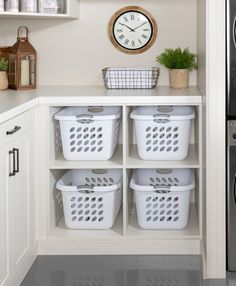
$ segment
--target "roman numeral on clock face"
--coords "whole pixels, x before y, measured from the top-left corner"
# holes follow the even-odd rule
[[[123,32],[123,30],[121,29],[117,29],[117,32]]]
[[[125,41],[125,45],[128,45],[129,41],[127,38]]]
[[[142,44],[142,42],[139,38],[138,40],[139,44]]]
[[[150,31],[148,30],[150,29],[147,28],[143,29],[143,31]]]
[[[131,15],[131,20],[134,20],[135,18],[135,17],[132,13]]]
[[[120,41],[121,40],[125,38],[123,34],[119,36]]]
[[[147,39],[147,36],[143,34],[142,33],[142,37],[145,39]]]
[[[135,42],[133,40],[132,42],[132,47],[136,46],[135,45]]]

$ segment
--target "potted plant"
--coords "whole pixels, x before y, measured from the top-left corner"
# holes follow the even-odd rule
[[[8,80],[6,70],[7,72],[8,64],[8,60],[3,57],[0,57],[0,90],[4,90],[8,88]]]
[[[196,55],[188,50],[190,49],[186,48],[182,50],[181,48],[176,48],[178,49],[166,49],[156,58],[157,62],[158,62],[163,65],[167,68],[169,69],[169,73],[170,85],[173,88],[184,88],[188,87],[189,83],[189,71],[190,71],[197,68]]]

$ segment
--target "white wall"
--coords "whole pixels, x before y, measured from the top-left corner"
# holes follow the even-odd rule
[[[175,47],[188,47],[196,53],[196,0],[137,0],[133,1],[121,0],[81,0],[80,5],[80,19],[70,21],[60,20],[30,19],[26,20],[8,19],[0,19],[0,45],[11,45],[15,42],[17,26],[24,24],[28,26],[31,32],[30,36],[30,40],[38,52],[38,83],[41,85],[98,85],[102,84],[101,68],[108,66],[156,66],[155,58],[164,48]],[[144,7],[151,12],[156,19],[159,29],[158,37],[156,42],[152,48],[143,54],[139,55],[127,55],[116,50],[110,42],[107,32],[107,26],[110,18],[113,13],[120,8],[129,5],[136,5]],[[168,85],[168,74],[166,69],[161,66],[161,74],[158,85]],[[192,72],[190,78],[190,84],[196,85],[196,73]]]

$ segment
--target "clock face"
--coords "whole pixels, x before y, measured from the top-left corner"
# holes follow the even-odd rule
[[[157,28],[155,21],[148,12],[139,7],[127,7],[120,10],[114,14],[110,22],[109,29],[110,29],[109,33],[113,44],[120,50],[124,52],[131,53],[139,53],[143,52],[149,48],[154,42],[156,38]]]

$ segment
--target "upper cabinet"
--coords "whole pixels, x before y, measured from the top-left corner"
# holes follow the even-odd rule
[[[64,0],[63,14],[62,12],[56,13],[48,13],[46,9],[45,10],[39,7],[37,7],[37,12],[25,12],[17,11],[17,9],[13,9],[12,11],[1,11],[1,8],[0,11],[0,18],[33,18],[62,19],[78,19],[79,17],[79,0]]]

